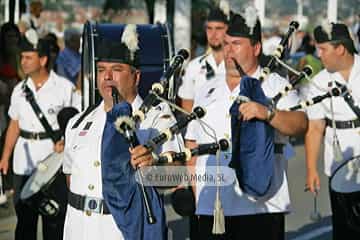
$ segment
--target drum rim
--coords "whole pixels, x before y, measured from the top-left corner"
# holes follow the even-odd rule
[[[23,193],[26,185],[30,184],[30,180],[32,180],[38,171],[37,167],[34,172],[30,175],[29,180],[28,178],[21,190],[20,195],[20,199],[24,200],[29,199],[35,195],[41,192],[43,192],[43,189],[48,188],[49,185],[51,185],[59,174],[59,172],[61,173],[62,164],[61,164],[58,169],[52,177],[36,191],[34,192],[30,195],[25,198],[25,197],[22,196],[24,195]],[[50,156],[55,153],[53,153],[48,156]],[[46,158],[42,161],[44,161],[48,158]],[[56,154],[60,154],[62,153],[58,153]]]
[[[96,62],[95,58],[96,56],[95,52],[96,38],[101,33],[100,28],[110,26],[124,26],[127,24],[117,23],[110,23],[94,21],[87,21],[84,26],[84,29],[82,33],[82,38],[83,40],[82,45],[83,49],[86,41],[89,47],[92,49],[87,49],[87,55],[92,56],[86,65],[89,65],[87,74],[90,75],[88,79],[88,89],[85,89],[85,85],[84,83],[85,79],[84,68],[83,70],[84,64],[82,64],[82,80],[81,78],[82,86],[82,91],[88,91],[87,96],[85,96],[89,99],[82,99],[82,106],[83,110],[89,106],[95,104],[99,101],[97,98],[97,94],[98,88],[97,86],[95,72],[96,68],[95,64]],[[174,53],[174,46],[172,36],[171,36],[168,24],[158,23],[153,24],[137,24],[137,26],[152,29],[150,28],[156,26],[159,36],[161,40],[160,44],[163,50],[163,54],[167,54],[167,57],[162,56],[162,62],[161,60],[162,70],[160,71],[164,72],[170,64],[172,58]],[[82,55],[82,63],[85,61],[84,52]],[[139,84],[139,94],[143,97],[140,93],[142,88]],[[147,86],[146,89],[152,89]]]
[[[360,155],[357,155],[350,158],[351,159],[346,160],[337,167],[331,175],[330,178],[330,181],[340,169],[349,162],[357,158],[359,158],[360,160]]]
[[[350,194],[355,192],[357,191],[349,192],[342,192],[336,191],[332,188],[332,184],[334,177],[339,170],[346,165],[351,161],[358,158],[360,159],[360,155],[357,155],[350,158],[351,159],[346,160],[337,167],[331,175],[329,179],[329,188],[333,191],[337,193],[346,194]]]

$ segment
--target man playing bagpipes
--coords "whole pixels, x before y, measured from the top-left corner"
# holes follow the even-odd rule
[[[307,125],[307,119],[304,112],[289,112],[280,110],[297,103],[299,99],[294,91],[290,91],[286,97],[281,98],[277,105],[277,109],[269,107],[269,100],[284,88],[288,81],[276,74],[271,74],[262,82],[258,81],[261,71],[259,64],[259,57],[261,53],[261,27],[255,9],[249,6],[243,14],[234,14],[230,20],[229,26],[225,38],[224,48],[226,72],[226,79],[220,79],[207,84],[195,97],[194,106],[201,106],[206,109],[207,113],[203,119],[215,132],[218,138],[224,137],[232,141],[232,150],[220,154],[219,159],[212,155],[201,156],[196,159],[196,173],[201,174],[207,171],[208,167],[220,165],[222,167],[230,166],[234,168],[232,172],[235,182],[225,185],[212,186],[205,184],[196,184],[196,213],[199,217],[199,229],[200,239],[284,239],[284,214],[290,210],[290,204],[286,173],[286,161],[283,156],[283,147],[287,140],[283,135],[296,135],[305,132]],[[187,145],[193,147],[201,143],[211,142],[211,138],[202,129],[197,122],[191,122],[185,136]],[[257,179],[263,179],[262,175],[270,176],[267,180],[266,188],[258,191]],[[236,99],[244,99],[245,103],[235,102]],[[240,121],[240,132],[235,130]],[[247,94],[247,96],[239,96],[239,89],[241,94]]]
[[[360,154],[360,110],[359,106],[360,98],[360,59],[346,25],[339,23],[325,23],[313,29],[319,56],[325,68],[314,77],[306,93],[308,99],[323,95],[327,93],[332,93],[318,104],[310,106],[307,110],[309,118],[309,128],[306,134],[305,140],[306,160],[307,167],[306,188],[316,195],[320,189],[320,180],[317,169],[317,162],[322,140],[324,143],[324,159],[325,163],[324,168],[325,174],[329,177],[333,176],[336,170],[348,160]],[[351,195],[336,193],[331,188],[329,189],[332,213],[333,239],[343,239],[345,235],[347,239],[358,239],[360,232],[360,228],[354,229],[349,222],[350,219],[346,212],[346,208],[342,207]],[[347,209],[351,212],[353,209]]]
[[[154,188],[147,186],[142,188],[135,178],[136,169],[154,164],[153,154],[143,145],[150,139],[158,135],[160,131],[168,128],[176,122],[168,105],[163,103],[151,108],[135,132],[141,145],[135,146],[129,145],[128,139],[116,129],[115,122],[123,117],[131,117],[133,111],[137,110],[143,102],[137,91],[140,77],[139,60],[140,51],[138,42],[147,40],[138,36],[136,25],[128,24],[117,41],[111,40],[101,35],[97,36],[95,53],[97,74],[97,86],[103,100],[99,105],[89,109],[72,119],[68,126],[66,133],[65,153],[67,157],[64,161],[63,171],[68,175],[70,186],[69,201],[64,232],[64,239],[84,240],[97,239],[166,239],[167,235],[164,207],[162,200]],[[158,149],[157,153],[173,151],[178,153],[180,145],[176,135]],[[148,206],[151,210],[152,219],[148,222]]]

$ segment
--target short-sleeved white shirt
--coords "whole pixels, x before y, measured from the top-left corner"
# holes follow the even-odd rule
[[[213,55],[214,54],[209,54],[200,56],[196,58],[189,62],[185,70],[185,73],[182,79],[182,83],[178,91],[178,96],[183,99],[192,100],[196,94],[206,82],[213,81],[217,79],[219,75],[225,77],[225,65],[223,60],[218,66]],[[214,71],[214,77],[207,79],[206,76],[207,71],[206,67],[206,63],[208,63]]]
[[[286,161],[282,155],[276,154],[274,172],[274,176],[270,190],[272,196],[265,200],[254,201],[242,192],[237,181],[231,185],[220,187],[220,197],[225,216],[233,216],[262,213],[275,212],[285,212],[290,210],[290,203],[286,173]],[[215,131],[218,139],[227,138],[231,144],[231,117],[228,111],[239,93],[239,85],[232,92],[224,79],[220,79],[204,86],[202,91],[195,96],[194,106],[203,106],[206,110],[206,114],[202,120],[212,127]],[[196,214],[201,215],[213,215],[216,187],[206,185],[202,183],[196,186],[196,195],[197,203]],[[288,81],[276,74],[272,74],[262,83],[262,88],[266,96],[270,98],[274,96],[285,87]],[[189,126],[185,138],[188,140],[194,140],[199,144],[213,142],[213,140],[203,131],[198,122],[192,121]],[[214,155],[204,155],[197,158],[196,165],[196,174],[204,174],[207,166],[216,166],[216,160]],[[295,92],[291,91],[286,97],[281,98],[278,104],[279,109],[283,109],[297,104],[299,100]],[[221,166],[228,166],[231,159],[231,146],[228,151],[220,154],[220,160]],[[288,139],[276,131],[275,139],[275,143],[286,143]],[[259,77],[261,69],[259,67],[253,77]],[[233,174],[233,178],[236,179],[235,171],[231,170]]]
[[[354,63],[348,81],[345,81],[341,75],[338,72],[334,73],[330,73],[325,69],[318,73],[313,79],[311,84],[309,84],[307,98],[309,99],[313,97],[325,94],[334,86],[334,81],[338,82],[347,86],[356,104],[360,105],[360,56],[355,54]],[[324,100],[320,103],[314,105],[307,108],[307,113],[310,120],[323,119],[327,118],[330,119],[334,119],[337,121],[343,121],[352,120],[357,118],[355,114],[341,96],[332,98],[334,113],[334,117],[332,116],[331,107],[331,99],[329,98]],[[353,128],[351,129],[336,129],[336,131],[343,154],[344,161],[348,160],[353,157],[360,154],[360,128]],[[338,162],[334,160],[333,149],[333,128],[327,126],[325,130],[324,147],[324,159],[325,163],[324,168],[326,176],[329,176],[339,167],[342,162]]]
[[[33,82],[30,77],[26,82],[27,86],[32,90],[36,101],[54,131],[60,128],[57,121],[57,115],[60,110],[65,107],[72,106],[80,108],[74,104],[79,102],[78,96],[75,92],[75,88],[73,84],[64,78],[57,75],[52,71],[51,71],[48,79],[38,91],[35,91],[35,87]],[[15,173],[21,175],[30,175],[39,162],[53,152],[53,144],[51,139],[35,140],[26,139],[20,136],[18,137],[14,150],[14,165],[13,165]],[[18,121],[20,129],[31,132],[46,132],[35,114],[30,104],[26,99],[22,88],[25,79],[14,88],[11,98],[11,101],[8,113],[11,119]]]
[[[102,137],[106,119],[106,114],[103,103],[102,103],[86,117],[76,129],[71,129],[71,127],[81,115],[81,113],[71,120],[66,130],[65,145],[65,156],[63,164],[63,172],[66,174],[71,174],[71,179],[70,190],[75,193],[93,197],[102,198],[101,152],[101,147]],[[68,205],[64,230],[64,239],[69,240],[75,240],[108,239],[106,240],[124,239],[114,220],[112,215],[104,215],[93,213],[90,217],[83,212]],[[164,130],[173,125],[176,121],[168,105],[161,103],[149,111],[136,133],[141,144],[145,144],[149,140],[158,135],[160,130]],[[164,144],[159,150],[161,152],[173,151],[178,152],[183,148],[183,140],[176,137]],[[138,109],[142,102],[142,100],[138,95],[132,104],[134,110]],[[85,130],[85,126],[91,122],[91,127]]]

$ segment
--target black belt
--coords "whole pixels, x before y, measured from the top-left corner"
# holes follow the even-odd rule
[[[68,204],[76,209],[87,212],[94,212],[102,214],[110,214],[110,212],[106,204],[103,199],[94,197],[85,196],[74,193],[70,191],[69,190],[68,197]]]
[[[356,120],[340,121],[335,121],[335,125],[337,129],[347,129],[360,127],[360,119],[354,119]],[[327,126],[328,126],[332,128],[332,120],[327,118],[325,118],[326,127]]]
[[[46,132],[31,132],[24,130],[21,129],[20,132],[20,136],[26,139],[39,140],[51,138],[51,136]],[[56,130],[55,132],[54,130],[55,135],[60,136],[61,133],[60,130]]]
[[[275,154],[283,154],[283,149],[285,144],[280,144],[276,143],[275,145],[274,143],[274,150]]]

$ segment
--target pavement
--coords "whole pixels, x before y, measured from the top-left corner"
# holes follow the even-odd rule
[[[304,149],[302,143],[295,147],[296,156],[288,161],[288,176],[291,200],[292,204],[292,212],[286,216],[286,240],[327,240],[331,239],[331,217],[330,206],[328,197],[327,182],[327,177],[321,174],[321,182],[323,183],[317,200],[318,204],[318,209],[321,215],[321,219],[317,221],[311,220],[310,216],[313,209],[314,199],[312,195],[304,192],[305,174],[305,170]],[[175,213],[170,203],[170,195],[165,193],[165,202],[168,226],[169,228],[169,240],[184,240],[189,239],[189,224],[187,218],[183,218]],[[0,205],[0,240],[13,240],[16,221],[16,218],[10,195],[8,201],[5,205]],[[38,240],[42,240],[41,231],[41,218],[39,218],[38,235]],[[322,170],[322,164],[318,167]],[[321,159],[319,163],[323,161]]]

